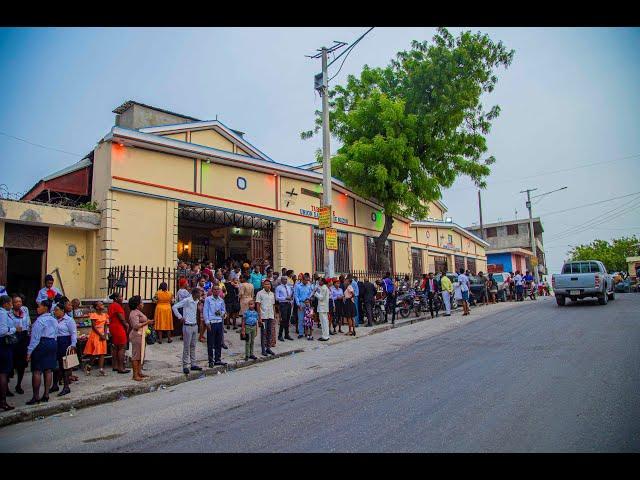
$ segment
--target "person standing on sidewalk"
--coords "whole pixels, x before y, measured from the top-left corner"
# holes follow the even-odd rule
[[[226,313],[225,304],[223,298],[221,298],[221,288],[217,285],[213,287],[213,295],[206,297],[203,310],[204,319],[207,330],[207,346],[209,367],[212,368],[216,365],[226,365],[226,363],[221,361],[221,354],[223,339],[223,319]]]
[[[280,276],[280,284],[276,288],[275,295],[279,310],[280,316],[280,321],[278,337],[279,341],[289,340],[293,340],[289,333],[290,318],[292,313],[293,289],[288,283],[288,280],[286,276]]]
[[[31,325],[28,307],[23,306],[23,300],[22,296],[15,294],[12,300],[12,308],[9,312],[9,318],[13,323],[14,328],[20,326],[20,331],[15,332],[19,342],[13,345],[13,364],[17,377],[15,392],[19,394],[25,393],[21,386],[27,364],[26,360],[27,350],[29,343],[29,332]]]
[[[514,280],[516,296],[516,301],[523,301],[523,293],[524,287],[523,282],[523,278],[518,269],[515,273]]]
[[[191,371],[198,371],[203,369],[196,364],[196,347],[198,332],[197,320],[198,304],[200,300],[200,289],[193,288],[190,296],[181,300],[172,306],[173,312],[182,323],[183,350],[182,359],[183,373],[188,374],[190,366]]]
[[[275,300],[275,296],[271,289],[271,285],[270,281],[266,280],[264,282],[264,288],[257,293],[255,301],[259,315],[259,323],[261,331],[261,348],[263,356],[272,355],[276,355],[271,349],[271,336],[272,332],[271,327],[275,317],[274,312]]]
[[[298,338],[299,339],[304,337],[304,312],[305,300],[309,299],[311,296],[313,288],[310,284],[310,279],[308,274],[306,274],[302,277],[302,281],[296,284],[294,288],[294,296],[297,307],[297,316],[298,322],[297,326]]]
[[[470,282],[468,276],[464,272],[464,268],[460,268],[458,280],[460,287],[461,296],[463,307],[463,311],[464,311],[463,315],[469,315],[469,300]]]
[[[367,327],[372,327],[373,315],[373,310],[375,303],[375,298],[377,293],[377,289],[375,285],[368,279],[366,279],[363,284],[363,289],[361,290],[363,293],[363,301],[364,311],[366,312],[367,320]]]
[[[241,328],[242,335],[245,339],[245,361],[251,360],[257,360],[257,358],[253,352],[257,326],[259,315],[256,309],[254,300],[250,300],[247,309],[243,314]]]
[[[443,301],[445,307],[445,311],[444,316],[451,316],[451,297],[453,290],[453,286],[451,280],[444,274],[443,274],[440,281]]]
[[[128,300],[130,312],[129,317],[129,323],[130,327],[129,334],[129,338],[131,346],[131,357],[133,374],[132,379],[136,381],[140,381],[149,376],[142,373],[142,342],[146,340],[145,332],[148,325],[153,325],[155,321],[152,318],[150,321],[142,311],[144,305],[139,295],[135,295]]]
[[[21,330],[20,325],[15,326],[9,317],[9,311],[12,305],[11,297],[3,294],[0,298],[0,389],[0,410],[8,411],[16,408],[5,401],[9,392],[8,387],[8,376],[13,372],[13,347],[15,346],[7,341],[14,335]]]
[[[60,376],[63,380],[63,388],[57,396],[63,396],[70,393],[70,381],[71,369],[65,370],[64,365],[63,357],[67,355],[67,349],[71,353],[76,353],[77,337],[77,327],[75,322],[66,312],[66,308],[70,301],[65,297],[61,297],[54,306],[53,314],[58,322],[57,339],[57,353],[58,369],[54,370],[53,375],[53,383],[48,392],[55,392],[59,390],[58,383]],[[128,369],[126,373],[131,372]]]
[[[428,305],[431,317],[434,318],[434,301],[439,290],[437,283],[433,277],[433,273],[429,273],[428,276],[425,290],[427,294],[428,300]],[[438,305],[436,305],[435,316],[438,317]]]
[[[390,272],[386,272],[385,276],[382,281],[385,294],[386,294],[385,311],[385,322],[388,322],[388,314],[391,313],[392,315],[392,324],[395,324],[396,312],[396,290],[395,285]]]
[[[326,279],[320,277],[319,282],[319,286],[313,295],[318,299],[317,312],[319,316],[322,330],[320,341],[329,341],[329,322],[328,318],[330,294]]]
[[[32,325],[32,329],[30,341],[27,351],[27,361],[31,363],[33,397],[25,404],[32,405],[42,402],[40,401],[48,402],[49,398],[49,391],[52,381],[52,371],[56,368],[57,340],[57,321],[54,316],[50,313],[53,303],[50,299],[46,299],[37,303],[37,310],[38,317]],[[42,379],[44,373],[44,393],[42,397],[39,396]],[[3,298],[3,308],[5,301]]]
[[[360,290],[359,285],[355,276],[355,275],[350,274],[347,276],[347,280],[350,284],[353,289],[354,295],[353,299],[354,303],[355,310],[354,323],[354,327],[358,327],[360,324],[360,307],[359,302]]]

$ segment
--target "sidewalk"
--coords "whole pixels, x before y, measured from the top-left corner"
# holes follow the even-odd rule
[[[164,340],[162,344],[147,345],[144,373],[150,377],[142,382],[136,382],[131,379],[131,374],[119,374],[111,370],[111,365],[105,365],[106,377],[98,376],[97,364],[88,377],[83,371],[73,372],[80,380],[71,384],[71,394],[59,398],[56,393],[51,394],[49,402],[31,406],[24,405],[32,397],[31,374],[27,370],[22,386],[26,393],[8,398],[8,402],[16,408],[8,412],[0,412],[0,427],[12,424],[66,412],[73,414],[74,410],[108,402],[123,400],[131,396],[150,392],[187,381],[223,373],[224,369],[231,370],[249,366],[283,356],[301,353],[323,342],[317,343],[321,330],[316,328],[314,332],[315,341],[310,341],[305,338],[299,339],[292,333],[293,341],[278,342],[273,349],[275,356],[262,357],[260,353],[260,343],[257,337],[254,352],[258,360],[244,361],[244,348],[245,342],[240,340],[238,330],[225,330],[225,341],[230,349],[222,351],[222,360],[228,363],[227,367],[208,368],[206,343],[198,342],[196,348],[197,363],[204,369],[200,372],[192,372],[186,375],[182,372],[182,342],[178,335],[170,345]],[[390,322],[368,328],[363,326],[356,328],[357,336],[353,337],[342,334],[332,335],[326,346],[354,340],[396,328],[430,319],[430,314],[416,318],[413,314],[405,319],[397,317],[395,327]],[[462,317],[461,308],[448,317],[439,316],[440,321],[449,320],[457,324],[456,317]],[[471,311],[483,311],[500,306],[515,305],[507,303],[486,307],[474,307]],[[15,378],[10,381],[10,389],[14,392]],[[343,327],[343,331],[347,331],[347,327]]]

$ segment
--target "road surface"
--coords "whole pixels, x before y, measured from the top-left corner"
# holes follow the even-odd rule
[[[518,304],[474,308],[470,317],[458,317],[452,327],[438,327],[443,320],[423,322],[338,345],[328,346],[239,371],[203,379],[106,405],[0,429],[0,451],[196,452],[640,452],[640,294],[619,295],[605,307],[589,301],[558,308],[553,297]]]

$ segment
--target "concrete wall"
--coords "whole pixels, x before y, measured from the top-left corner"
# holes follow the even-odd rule
[[[135,104],[121,114],[116,115],[116,125],[126,128],[137,129],[146,127],[185,123],[193,120],[181,116],[158,111],[154,109]]]
[[[230,141],[212,129],[206,130],[192,131],[190,143],[192,143],[222,150],[230,152],[234,152],[234,144]]]
[[[82,230],[56,227],[49,227],[47,254],[47,272],[52,272],[55,268],[59,269],[66,295],[70,298],[81,298],[90,297],[94,295],[93,257],[95,238],[95,232]]]
[[[513,271],[512,258],[512,253],[500,253],[498,254],[489,254],[487,257],[487,263],[490,264],[502,265],[505,272]]]

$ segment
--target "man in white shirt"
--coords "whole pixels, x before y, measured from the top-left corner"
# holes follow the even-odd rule
[[[190,365],[191,371],[197,371],[203,369],[196,364],[196,344],[198,331],[197,320],[197,315],[198,305],[200,298],[200,289],[194,288],[191,293],[191,296],[184,298],[173,305],[172,309],[177,318],[183,322],[182,337],[183,335],[183,352],[182,357],[183,373],[188,374]]]
[[[272,355],[276,354],[270,349],[272,337],[271,336],[272,332],[271,328],[275,317],[274,313],[275,297],[274,293],[271,290],[271,282],[268,280],[264,280],[263,285],[263,289],[258,292],[255,300],[256,306],[259,316],[259,324],[261,332],[261,347],[263,356]]]
[[[280,315],[280,323],[278,336],[278,340],[282,341],[286,340],[293,340],[289,333],[290,317],[291,319],[293,296],[293,287],[288,284],[288,280],[286,276],[282,276],[280,279],[280,283],[276,288],[275,295]]]
[[[328,282],[323,278],[319,278],[319,287],[315,290],[314,295],[318,300],[317,311],[319,316],[322,329],[322,334],[318,341],[329,341],[329,326],[328,317],[329,307],[330,291],[326,284]]]
[[[524,280],[521,274],[520,275],[520,271],[516,271],[516,273],[514,277],[514,281],[516,289],[516,300],[518,301],[523,301]]]
[[[220,286],[216,285],[212,287],[212,295],[206,297],[203,310],[204,321],[207,331],[207,345],[209,365],[210,369],[216,365],[226,365],[226,363],[221,361],[221,354],[224,330],[223,325],[223,319],[226,314],[226,310],[224,301],[220,296],[221,291]],[[215,351],[215,359],[214,356],[214,349]]]
[[[469,315],[470,311],[469,310],[469,298],[470,282],[468,277],[465,273],[464,268],[460,268],[459,273],[458,280],[460,287],[462,297],[463,311],[463,315]]]

